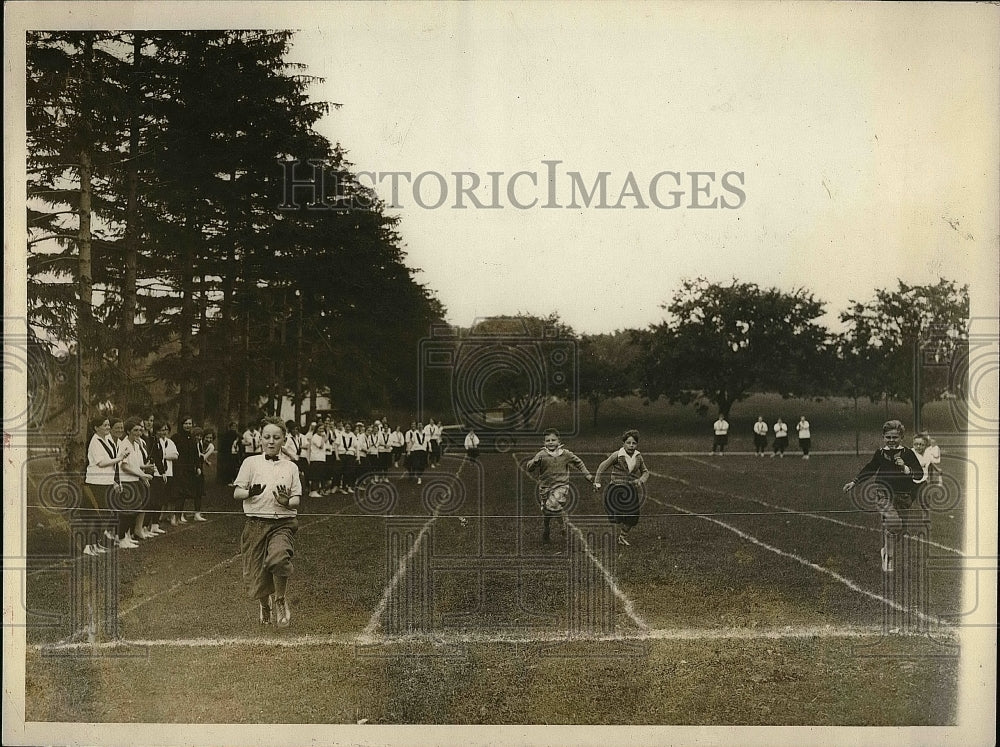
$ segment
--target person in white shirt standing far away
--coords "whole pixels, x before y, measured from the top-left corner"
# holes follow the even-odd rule
[[[810,422],[802,415],[796,426],[798,440],[804,460],[808,460],[811,445]]]
[[[723,456],[728,440],[728,436],[729,424],[724,417],[721,412],[713,425],[714,433],[712,455]]]
[[[769,428],[763,417],[759,416],[753,427],[755,452],[756,456],[763,457],[767,444],[767,437]]]

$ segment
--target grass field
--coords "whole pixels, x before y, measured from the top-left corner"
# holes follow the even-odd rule
[[[72,585],[81,561],[59,559],[69,551],[65,520],[49,510],[28,508],[26,720],[86,722],[468,724],[952,725],[957,719],[958,639],[951,624],[962,611],[959,574],[941,567],[961,556],[966,515],[963,454],[946,449],[944,466],[952,489],[935,497],[927,541],[913,543],[915,572],[883,575],[879,567],[879,516],[840,492],[862,463],[855,455],[818,455],[810,460],[707,455],[709,440],[695,433],[661,440],[647,421],[642,448],[654,473],[631,548],[614,545],[597,493],[578,480],[569,528],[543,545],[533,485],[515,465],[536,447],[484,455],[478,468],[449,457],[418,486],[400,478],[360,499],[342,496],[305,500],[296,541],[295,574],[290,585],[293,625],[283,632],[258,625],[255,605],[242,595],[237,547],[242,520],[224,488],[213,489],[208,523],[179,527],[133,551],[97,560],[90,571],[116,564],[121,642],[107,642],[104,628],[73,630]],[[606,432],[585,432],[570,445],[593,467],[613,446],[618,416],[609,410]],[[38,457],[28,467],[37,479],[53,469],[51,457]],[[905,578],[927,586],[901,588]],[[863,453],[876,443],[870,430]]]

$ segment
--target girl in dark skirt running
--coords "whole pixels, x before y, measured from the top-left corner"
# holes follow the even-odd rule
[[[611,468],[611,476],[604,493],[604,504],[610,523],[619,525],[617,540],[620,545],[629,545],[626,535],[638,523],[641,505],[644,495],[644,483],[648,480],[650,473],[638,449],[639,435],[637,430],[628,430],[622,436],[622,448],[608,456],[597,468],[594,478],[594,489],[600,489],[600,475],[606,469]]]

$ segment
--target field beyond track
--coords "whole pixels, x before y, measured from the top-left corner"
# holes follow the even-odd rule
[[[912,544],[919,589],[905,588],[909,572],[885,576],[879,568],[879,515],[840,491],[864,457],[819,453],[809,460],[669,451],[643,442],[653,477],[629,548],[615,545],[598,493],[577,479],[568,528],[543,544],[534,485],[516,466],[538,446],[484,455],[477,466],[450,455],[418,485],[394,470],[391,483],[371,487],[364,495],[304,499],[296,542],[295,572],[290,585],[292,627],[281,631],[258,624],[256,605],[243,596],[237,552],[242,520],[227,488],[211,486],[205,523],[182,525],[137,549],[86,563],[71,559],[64,515],[33,503],[28,509],[26,720],[83,722],[465,724],[948,725],[957,721],[958,638],[951,625],[962,610],[958,569],[966,515],[963,455],[946,451],[944,467],[953,487],[934,497],[927,538]],[[74,580],[105,571],[116,562],[118,640],[110,641],[102,615],[72,605]],[[592,469],[615,445],[610,437],[599,454],[593,437],[576,449]],[[36,457],[28,463],[29,487],[54,469],[51,457]]]

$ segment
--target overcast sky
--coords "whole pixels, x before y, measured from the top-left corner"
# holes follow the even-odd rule
[[[789,290],[805,286],[827,303],[832,317],[852,299],[868,300],[876,287],[935,282],[942,274],[992,298],[997,284],[998,32],[982,6],[679,3],[660,5],[318,5],[301,18],[292,57],[326,80],[312,89],[316,98],[343,104],[319,125],[322,132],[348,149],[357,170],[426,173],[418,192],[400,176],[397,205],[409,260],[447,308],[449,320],[462,325],[489,314],[556,311],[580,332],[602,332],[660,321],[664,303],[685,277],[736,278]],[[632,174],[640,197],[624,196],[621,209],[586,208],[580,193],[572,210],[574,170],[589,190],[601,171],[607,172],[608,205],[615,205]],[[455,170],[477,174],[479,202],[503,207],[456,209]],[[685,192],[677,209],[659,208],[649,197],[650,181],[664,170],[681,174],[660,176],[654,195],[663,206],[672,204],[671,190]],[[715,172],[697,179],[708,188],[693,199],[690,171]],[[391,201],[391,179],[383,176],[378,193]],[[558,161],[551,200],[547,161]]]
[[[555,312],[580,332],[603,332],[655,323],[683,278],[738,279],[789,290],[803,286],[828,303],[829,325],[850,299],[868,300],[876,287],[935,282],[941,275],[972,286],[974,313],[996,315],[998,264],[998,141],[1000,42],[995,9],[987,5],[768,3],[692,3],[634,4],[238,3],[191,3],[31,4],[37,28],[297,28],[291,59],[325,80],[310,89],[314,99],[342,104],[319,123],[320,132],[345,147],[359,172],[425,174],[419,188],[399,176],[397,202],[408,261],[446,307],[448,320],[465,326],[481,315]],[[572,171],[588,189],[606,171],[607,210],[573,193]],[[456,209],[456,171],[469,172],[482,182],[462,209]],[[383,200],[393,199],[388,176],[377,187]],[[546,162],[557,162],[551,186]]]

